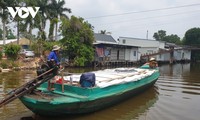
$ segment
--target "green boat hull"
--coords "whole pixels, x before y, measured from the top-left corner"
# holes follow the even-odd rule
[[[34,95],[29,94],[22,97],[20,99],[27,108],[28,108],[35,113],[40,115],[51,116],[65,115],[74,114],[90,113],[113,105],[118,103],[131,97],[145,90],[146,90],[155,83],[159,76],[159,71],[155,72],[150,76],[144,78],[140,80],[132,82],[110,86],[103,88],[96,87],[92,88],[83,88],[76,86],[65,85],[64,88],[64,92],[62,92],[62,85],[60,84],[55,84],[56,91],[50,92],[46,90],[47,86],[47,83],[42,84],[40,88],[37,88],[42,91],[46,96]]]

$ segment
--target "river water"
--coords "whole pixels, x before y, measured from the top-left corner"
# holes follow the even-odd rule
[[[172,65],[163,65],[159,67],[160,73],[161,74],[158,80],[154,86],[142,93],[116,105],[94,113],[83,115],[76,116],[58,117],[52,118],[44,117],[36,115],[27,109],[18,99],[1,108],[0,109],[0,120],[199,120],[200,118],[200,64],[176,64]],[[28,81],[37,75],[33,71],[15,71],[17,72],[0,73],[0,98],[2,99],[4,95],[12,89],[17,87]],[[79,72],[83,72],[82,68]]]

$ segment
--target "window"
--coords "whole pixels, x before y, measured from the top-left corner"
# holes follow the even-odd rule
[[[133,55],[134,56],[136,56],[136,51],[132,51],[134,52]]]
[[[123,38],[123,44],[127,43],[126,42],[125,38],[124,40]]]

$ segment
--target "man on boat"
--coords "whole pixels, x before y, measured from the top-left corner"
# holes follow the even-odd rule
[[[59,59],[58,56],[60,48],[58,45],[54,45],[53,48],[48,57],[48,60],[51,60],[56,61],[54,62],[58,65],[60,65]]]
[[[60,65],[59,56],[58,58],[60,47],[61,46],[55,45],[54,45],[52,50],[48,56],[47,60],[48,58],[48,61],[52,61],[56,63],[55,64],[61,68],[63,67]],[[56,81],[56,77],[54,77],[50,82],[49,80],[48,86],[48,90],[54,90],[54,88],[52,88],[52,87]]]
[[[148,64],[150,68],[154,69],[154,68],[158,67],[158,64],[155,58],[151,57],[153,58],[150,58],[149,62],[145,64]]]

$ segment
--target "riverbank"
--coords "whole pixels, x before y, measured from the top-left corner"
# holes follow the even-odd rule
[[[18,70],[35,70],[37,68],[38,64],[39,58],[35,57],[37,58],[25,58],[14,61],[12,60],[4,59],[0,60],[0,72],[7,72],[15,70],[15,71]]]
[[[15,71],[22,70],[35,70],[39,65],[39,63],[41,59],[42,58],[36,57],[32,58],[22,58],[15,61],[4,59],[0,60],[0,72],[7,72],[15,70]],[[116,67],[126,67],[135,66],[139,66],[145,63],[144,60],[142,63],[141,61],[135,62],[130,62],[124,61],[126,62],[120,61],[108,61],[97,65],[97,63],[94,63],[88,66],[84,66],[87,68],[88,67],[93,68]],[[194,61],[182,60],[180,61],[175,61],[172,63],[171,63],[168,61],[158,61],[158,64],[159,66],[165,64],[175,64],[180,63],[182,64],[187,63],[191,63]],[[74,66],[74,64],[68,62],[64,62],[63,67],[70,68],[81,68],[83,67]]]

